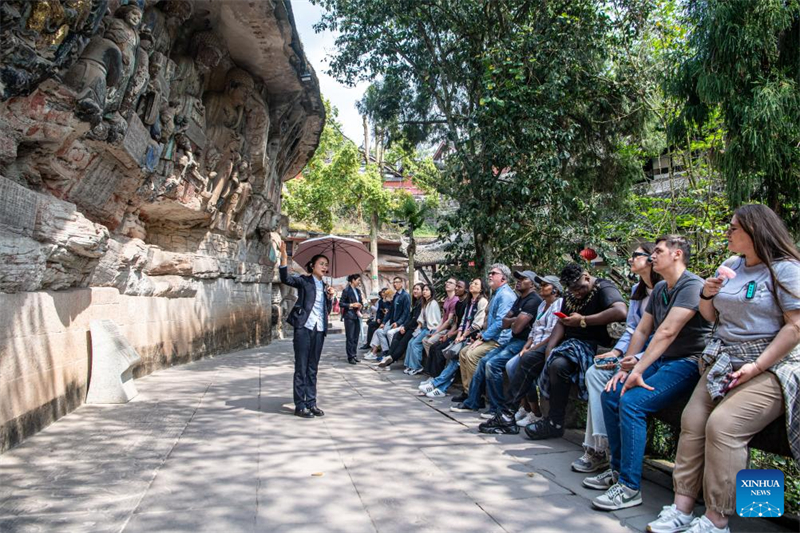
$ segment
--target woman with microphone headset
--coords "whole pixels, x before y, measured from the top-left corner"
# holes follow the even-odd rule
[[[323,282],[323,277],[328,273],[329,259],[323,255],[315,255],[305,266],[308,275],[289,275],[288,270],[288,260],[285,241],[280,246],[281,257],[279,270],[281,283],[297,289],[298,298],[287,319],[288,323],[294,327],[293,345],[295,358],[293,389],[296,416],[303,418],[312,418],[324,416],[324,412],[316,406],[316,389],[318,365],[325,337],[327,333],[328,317],[331,310],[334,289]]]

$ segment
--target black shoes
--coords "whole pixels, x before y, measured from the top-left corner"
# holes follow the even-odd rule
[[[353,365],[357,364],[358,360],[359,359],[354,358],[352,359],[348,359],[348,363]]]
[[[530,440],[543,440],[551,438],[559,438],[563,436],[565,431],[564,426],[557,426],[550,421],[547,417],[525,427],[525,433]]]
[[[464,401],[468,398],[468,394],[466,393],[461,393],[460,395],[454,396],[451,399],[452,402],[455,402],[460,403]]]
[[[479,432],[487,434],[518,434],[519,430],[519,426],[517,426],[516,421],[513,414],[501,412],[498,412],[493,418],[479,425]]]
[[[299,409],[295,409],[295,416],[303,418],[310,418],[323,417],[325,413],[320,409],[315,406],[309,408]]]

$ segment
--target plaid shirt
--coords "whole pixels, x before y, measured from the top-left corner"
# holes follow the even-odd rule
[[[573,374],[571,377],[572,382],[578,386],[578,395],[581,400],[588,401],[588,392],[585,383],[585,375],[588,370],[594,363],[594,358],[597,348],[597,344],[593,342],[572,338],[566,340],[554,349],[546,360],[538,381],[538,384],[541,394],[545,398],[549,398],[549,369],[550,363],[558,357],[565,357],[574,363],[578,365],[578,372]]]
[[[726,375],[733,371],[733,363],[740,364],[755,361],[774,339],[762,339],[728,345],[723,345],[721,340],[714,338],[708,344],[702,355],[702,364],[712,365],[707,378],[707,388],[712,399],[717,400],[725,396]],[[798,345],[783,358],[767,370],[776,376],[781,386],[785,402],[787,433],[791,450],[796,460],[800,463],[800,345]]]

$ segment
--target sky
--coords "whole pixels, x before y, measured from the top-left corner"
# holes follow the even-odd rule
[[[322,95],[331,101],[332,105],[338,108],[340,121],[342,125],[344,133],[359,146],[363,140],[363,126],[361,117],[355,107],[355,102],[361,99],[364,92],[369,84],[365,82],[351,88],[340,83],[326,73],[328,66],[328,58],[335,54],[335,35],[330,32],[316,33],[312,27],[322,18],[322,9],[318,6],[313,5],[307,0],[292,0],[291,3],[297,28],[306,56],[315,70],[319,80]]]

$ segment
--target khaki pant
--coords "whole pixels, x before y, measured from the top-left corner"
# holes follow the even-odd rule
[[[437,333],[431,335],[425,338],[422,342],[423,348],[425,353],[429,355],[429,351],[432,346],[440,341],[444,337],[448,330],[444,330]]]
[[[470,383],[475,372],[479,361],[490,351],[498,347],[498,343],[494,341],[486,341],[475,347],[474,343],[462,349],[459,355],[460,368],[462,384],[465,393],[469,393],[469,389]]]
[[[747,468],[748,460],[747,445],[752,437],[781,415],[784,409],[782,390],[776,376],[770,372],[760,374],[743,385],[733,389],[717,404],[713,403],[706,387],[708,370],[701,378],[682,414],[681,431],[673,475],[674,493],[696,499],[702,486],[706,507],[727,516],[732,516],[735,510],[736,476],[739,470]]]

